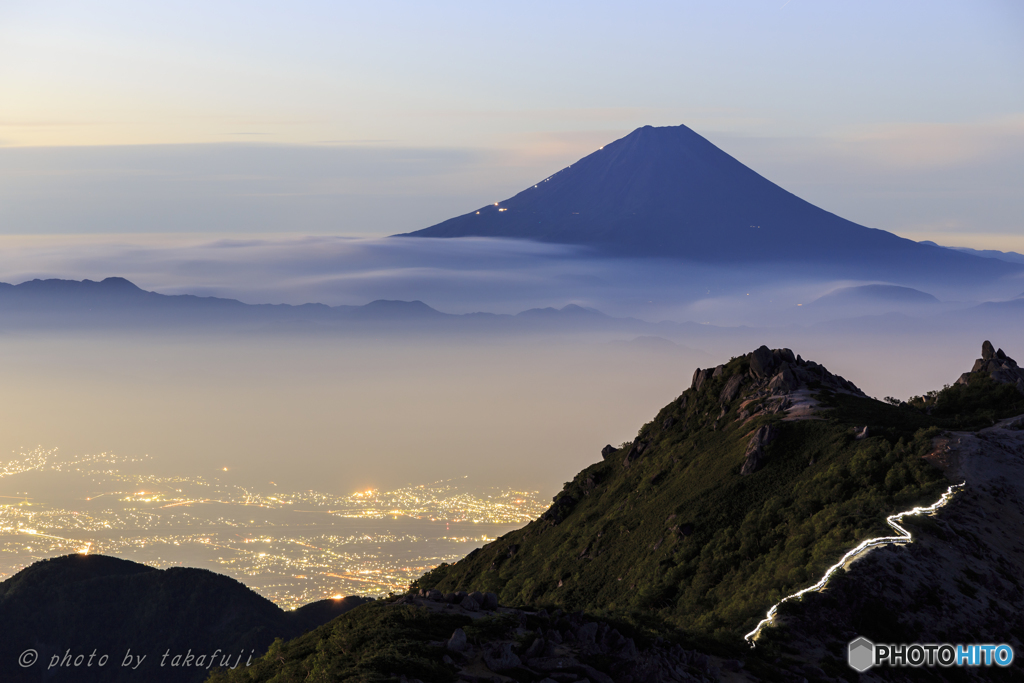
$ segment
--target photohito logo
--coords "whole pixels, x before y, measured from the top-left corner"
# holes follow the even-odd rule
[[[988,666],[995,665],[1005,667],[1012,663],[1014,656],[1012,646],[1005,644],[957,644],[875,644],[863,637],[859,637],[848,644],[848,662],[851,668],[861,673],[874,666],[968,666]]]

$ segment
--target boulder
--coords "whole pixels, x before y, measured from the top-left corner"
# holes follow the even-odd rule
[[[771,394],[776,395],[791,393],[799,388],[800,383],[788,364],[782,363],[780,370],[771,380],[768,387]]]
[[[761,425],[752,436],[748,444],[745,454],[745,460],[740,472],[741,475],[747,475],[755,472],[762,467],[766,456],[764,452],[764,447],[776,438],[778,434],[778,428],[774,425]]]
[[[703,385],[711,376],[713,369],[709,368],[703,369],[697,368],[694,374],[691,386],[691,388],[698,392],[700,391]]]
[[[480,603],[476,600],[470,595],[463,599],[459,604],[459,606],[468,611],[476,611],[480,609]]]
[[[590,622],[579,627],[576,633],[577,638],[582,642],[592,642],[596,636],[599,626],[597,622]]]
[[[462,628],[457,628],[449,639],[446,644],[446,649],[455,652],[464,652],[468,647],[468,642],[467,637]]]
[[[512,650],[512,644],[507,642],[497,644],[485,651],[483,657],[485,665],[492,671],[497,672],[505,671],[519,667],[522,663],[520,659]]]
[[[498,609],[499,603],[498,595],[493,592],[484,593],[484,599],[482,605],[483,609],[490,611]]]
[[[524,656],[528,659],[544,656],[547,644],[544,638],[538,637],[533,642],[527,650],[525,651]]]
[[[607,460],[611,455],[615,453],[617,449],[608,443],[601,451],[602,459]]]
[[[740,374],[736,374],[729,379],[720,395],[720,404],[724,405],[732,402],[738,394],[744,379],[744,376]]]
[[[769,376],[774,368],[774,356],[767,346],[763,345],[751,353],[750,367],[750,371],[753,376],[758,379],[763,379]]]
[[[983,342],[982,349],[982,360],[990,360],[995,357],[995,350],[993,346],[990,341],[987,340]]]

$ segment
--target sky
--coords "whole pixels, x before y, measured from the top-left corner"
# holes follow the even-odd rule
[[[949,245],[1024,251],[1024,6],[1014,1],[813,3],[803,0],[708,2],[335,3],[205,2],[148,3],[0,1],[0,236],[244,234],[383,235],[414,230],[507,197],[639,126],[686,124],[770,179],[821,207],[866,225]]]

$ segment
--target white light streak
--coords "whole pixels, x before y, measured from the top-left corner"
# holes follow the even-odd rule
[[[846,564],[856,559],[861,554],[882,545],[913,543],[912,534],[899,524],[905,516],[929,515],[935,512],[951,500],[955,492],[964,487],[966,482],[950,486],[937,502],[927,507],[919,507],[887,517],[886,522],[901,536],[879,537],[865,540],[855,548],[844,555],[836,564],[829,568],[821,579],[815,584],[783,598],[769,609],[765,618],[749,633],[744,636],[745,640],[750,643],[751,647],[755,646],[755,640],[763,628],[772,622],[779,606],[783,603],[812,591],[821,591],[833,575]]]

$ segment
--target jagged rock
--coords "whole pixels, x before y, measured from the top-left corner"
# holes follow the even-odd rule
[[[774,356],[767,346],[763,345],[751,353],[750,367],[750,371],[756,379],[763,379],[769,376],[774,367]]]
[[[522,662],[518,656],[513,652],[511,643],[500,643],[484,652],[483,658],[486,665],[491,671],[498,672],[509,670],[520,666]]]
[[[783,363],[778,373],[770,381],[768,389],[772,395],[777,395],[789,393],[798,389],[800,385],[799,381],[796,377],[788,364]]]
[[[599,626],[596,622],[590,622],[579,627],[576,631],[577,639],[583,642],[589,642],[593,641],[597,633]]]
[[[691,386],[691,388],[698,392],[700,391],[703,385],[711,376],[714,369],[710,368],[703,369],[697,368],[694,374]]]
[[[540,657],[528,659],[526,663],[529,668],[539,671],[546,672],[558,671],[579,668],[580,664],[575,658],[567,656],[559,657]]]
[[[713,378],[716,378],[724,374],[725,367],[723,363],[723,365],[716,366],[712,375]]]
[[[554,525],[560,523],[572,510],[578,502],[572,495],[562,495],[556,499],[551,507],[546,512],[541,515],[540,519],[547,521]]]
[[[958,384],[966,384],[970,382],[972,376],[979,375],[987,375],[995,382],[1014,385],[1020,392],[1024,394],[1024,372],[1013,359],[1006,355],[1002,349],[995,350],[990,341],[986,340],[982,347],[982,357],[976,360],[970,372],[962,374],[956,382]]]
[[[609,444],[601,450],[602,459],[607,460],[612,454],[616,452],[616,448]]]
[[[446,649],[455,652],[462,652],[466,650],[468,646],[467,636],[466,635],[462,628],[457,628],[447,642]]]
[[[751,474],[756,471],[762,466],[765,459],[764,447],[778,436],[778,428],[774,425],[763,425],[755,431],[748,444],[745,454],[745,460],[740,472],[741,476]]]
[[[627,468],[635,461],[640,458],[649,445],[649,441],[643,440],[637,437],[632,444],[623,461],[623,467]]]
[[[535,658],[543,656],[547,645],[547,643],[543,637],[537,637],[523,655],[528,659]]]
[[[719,399],[720,403],[724,405],[733,401],[738,394],[743,382],[744,378],[742,374],[736,374],[729,379],[722,391]]]
[[[868,426],[864,426],[857,430],[855,434],[855,440],[862,440],[868,437],[869,431]]]

